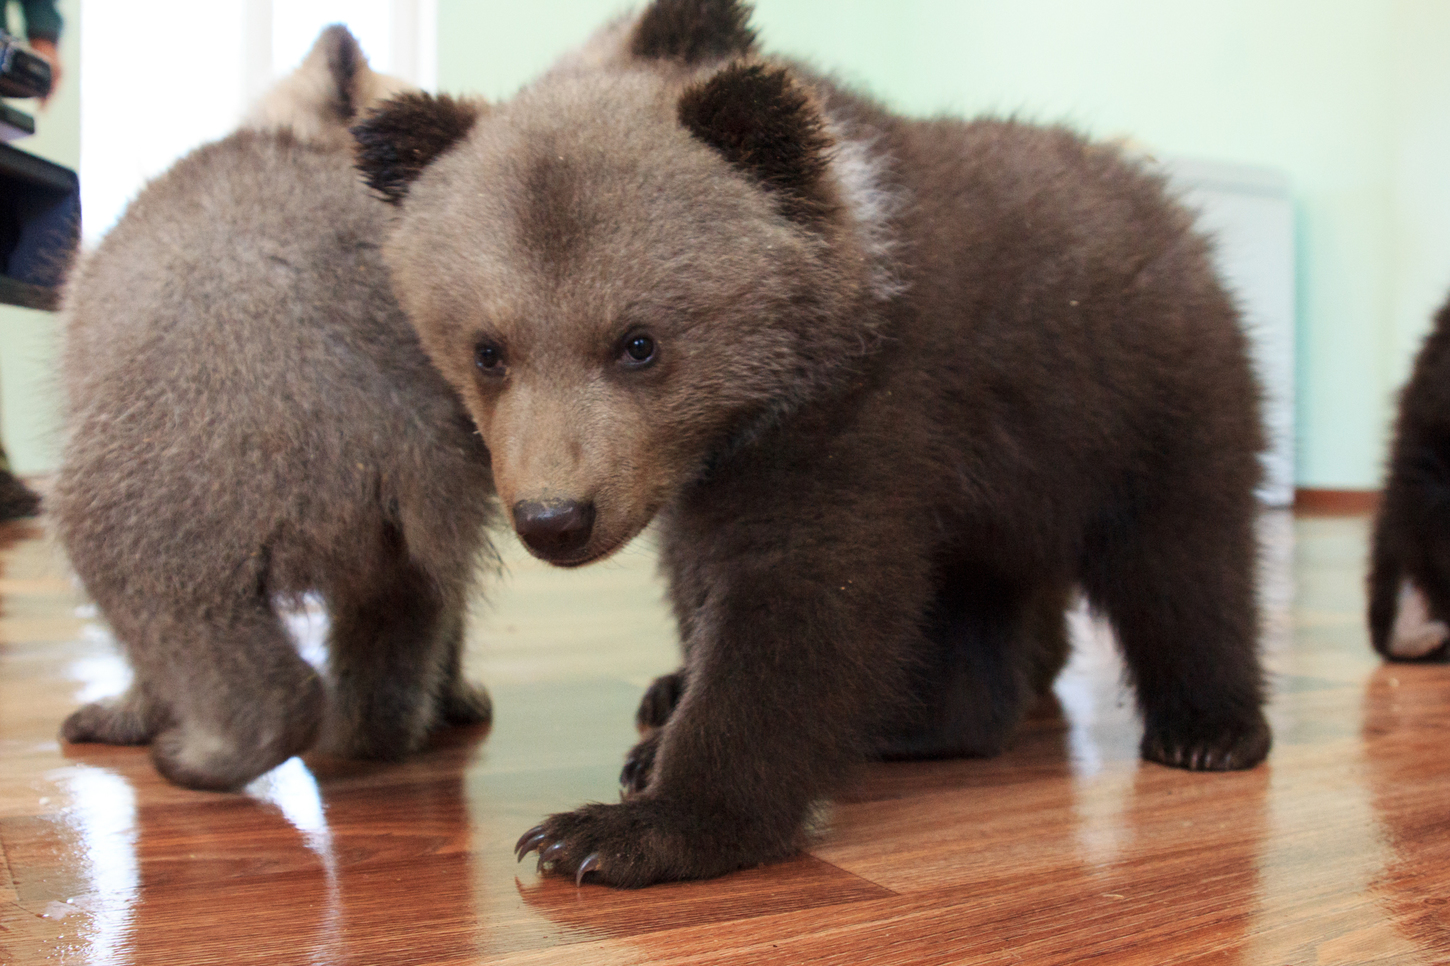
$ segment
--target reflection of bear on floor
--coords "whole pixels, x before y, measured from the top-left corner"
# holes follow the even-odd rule
[[[1384,656],[1399,659],[1443,659],[1450,651],[1450,547],[1450,305],[1448,301],[1436,315],[1433,329],[1417,357],[1413,373],[1400,398],[1400,409],[1384,492],[1373,540],[1369,617],[1373,646]]]
[[[402,210],[387,252],[401,299],[436,364],[461,392],[491,451],[497,487],[518,533],[540,558],[573,567],[607,556],[657,519],[686,666],[654,687],[641,714],[651,731],[631,757],[625,802],[555,816],[520,842],[557,871],[623,885],[712,875],[793,852],[811,802],[837,788],[848,765],[871,755],[937,756],[996,752],[1064,661],[1063,605],[1075,585],[1114,623],[1138,692],[1146,758],[1192,769],[1247,768],[1262,760],[1270,744],[1257,657],[1253,526],[1262,432],[1244,336],[1189,216],[1139,167],[1064,130],[1005,122],[909,121],[808,71],[756,58],[745,5],[719,0],[660,0],[578,59],[498,108],[420,96],[394,100],[357,129],[365,172]]]

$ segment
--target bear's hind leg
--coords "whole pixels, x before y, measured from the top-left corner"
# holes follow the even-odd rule
[[[667,724],[684,695],[686,684],[686,671],[683,667],[678,670],[656,678],[646,691],[636,712],[636,727],[642,738],[630,749],[620,776],[621,789],[626,796],[641,792],[648,786],[663,727]]]
[[[908,707],[878,738],[877,754],[888,760],[994,756],[1006,747],[1026,713],[1051,684],[1067,659],[1068,647],[1065,613],[1070,591],[1065,583],[1052,583],[1029,589],[1016,588],[990,574],[969,568],[953,568],[943,576],[923,643],[927,653],[913,670]]]
[[[1113,519],[1085,547],[1082,582],[1089,599],[1112,621],[1136,692],[1145,727],[1141,750],[1143,758],[1193,770],[1229,770],[1253,767],[1267,755],[1272,737],[1263,713],[1264,687],[1257,652],[1255,503],[1251,494],[1194,500],[1189,492],[1177,491],[1167,497],[1176,512],[1154,512],[1142,506],[1131,520]]]
[[[442,646],[445,657],[438,712],[440,724],[452,726],[476,726],[490,724],[492,717],[491,697],[484,688],[467,680],[462,674],[462,659],[466,638],[466,607],[456,606],[449,609],[443,621]]]
[[[683,695],[685,687],[685,668],[657,677],[646,691],[636,712],[636,728],[643,734],[647,734],[663,726],[668,720]]]
[[[328,666],[331,700],[322,746],[326,751],[346,757],[397,760],[418,749],[439,721],[476,722],[489,716],[486,697],[469,688],[461,679],[462,613],[461,593],[443,589],[424,571],[411,561],[394,559],[366,581],[330,588],[326,593],[332,623]]]
[[[152,742],[152,756],[158,770],[172,782],[190,787],[232,791],[312,745],[323,715],[324,694],[320,678],[300,656],[271,603],[261,594],[250,594],[240,601],[211,608],[201,618],[171,620],[151,629],[166,645],[146,648],[136,670],[139,677],[166,700],[169,709]]]

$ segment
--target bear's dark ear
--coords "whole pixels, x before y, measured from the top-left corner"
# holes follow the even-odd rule
[[[737,0],[656,0],[644,12],[635,28],[630,47],[632,55],[644,59],[675,60],[689,65],[747,55],[753,51],[756,33],[748,26],[752,7]]]
[[[363,174],[368,185],[393,204],[400,204],[411,184],[429,164],[468,133],[485,108],[480,102],[418,92],[404,94],[386,101],[351,129],[356,142],[356,166]]]
[[[810,226],[829,214],[830,202],[825,179],[832,139],[810,93],[784,69],[742,61],[685,90],[678,105],[679,120],[692,135],[718,150],[728,162],[749,174],[775,195],[785,216]]]

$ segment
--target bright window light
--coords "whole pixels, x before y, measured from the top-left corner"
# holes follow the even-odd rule
[[[201,143],[223,136],[235,126],[244,106],[244,0],[159,0],[146,6],[147,43],[140,45],[117,40],[136,36],[137,10],[131,3],[85,3],[81,5],[81,145],[80,178],[84,237],[90,243],[108,230],[144,183],[169,167],[179,157]]]
[[[155,0],[146,6],[147,42],[142,48],[116,40],[135,35],[135,6],[104,1],[81,4],[81,185],[84,243],[93,244],[112,226],[141,187],[193,148],[232,132],[252,101],[271,81],[297,66],[325,25],[343,22],[357,37],[373,67],[432,90],[436,73],[436,0],[166,0]]]
[[[303,58],[325,26],[335,23],[345,24],[362,47],[373,69],[387,73],[394,72],[393,41],[393,0],[281,0],[274,3],[272,14],[272,63],[275,75],[279,76],[294,68]]]

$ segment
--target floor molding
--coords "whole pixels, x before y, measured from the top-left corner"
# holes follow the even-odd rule
[[[1299,488],[1295,490],[1294,507],[1295,514],[1313,516],[1352,516],[1373,514],[1378,508],[1381,495],[1380,490]]]

